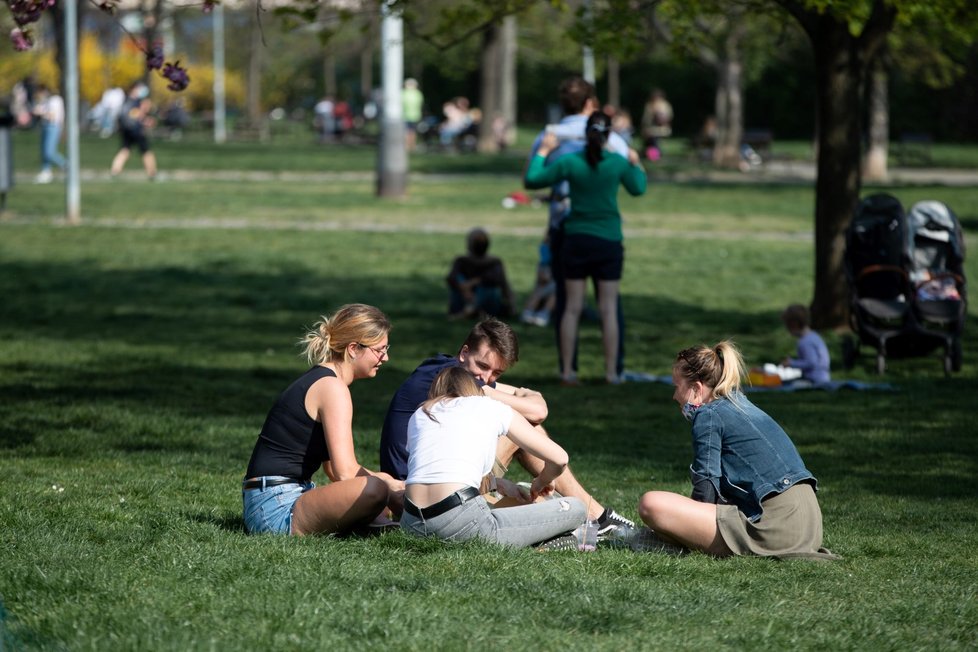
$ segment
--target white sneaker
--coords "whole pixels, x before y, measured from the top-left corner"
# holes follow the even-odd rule
[[[35,183],[40,184],[45,184],[50,183],[53,179],[53,174],[50,169],[46,169],[41,171],[35,178]]]
[[[635,530],[627,540],[627,544],[634,552],[647,552],[662,553],[670,555],[683,555],[689,553],[689,550],[681,546],[665,541],[660,538],[650,529],[646,527],[642,527]]]

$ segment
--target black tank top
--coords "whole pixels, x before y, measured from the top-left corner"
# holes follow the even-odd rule
[[[337,377],[330,368],[317,366],[310,369],[290,385],[278,398],[267,416],[253,451],[248,467],[246,478],[275,475],[289,477],[307,482],[313,474],[329,457],[322,424],[310,418],[305,409],[305,397],[310,387],[323,377]]]

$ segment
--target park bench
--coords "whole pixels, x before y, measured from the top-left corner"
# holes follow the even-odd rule
[[[750,147],[764,159],[769,159],[771,152],[771,147],[773,143],[773,132],[768,129],[755,129],[745,129],[742,139],[742,143]]]

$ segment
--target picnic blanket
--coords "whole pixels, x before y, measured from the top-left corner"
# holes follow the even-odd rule
[[[862,391],[870,390],[887,391],[892,391],[897,388],[888,382],[868,382],[852,380],[842,380],[816,384],[796,381],[774,386],[758,386],[746,385],[742,389],[745,393],[758,392],[791,392],[809,390],[837,391],[843,389]],[[625,371],[622,376],[626,382],[643,382],[660,383],[669,385],[673,384],[671,376],[650,374],[642,372]]]

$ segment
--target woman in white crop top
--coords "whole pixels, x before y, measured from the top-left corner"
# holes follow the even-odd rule
[[[566,497],[491,510],[479,491],[481,481],[492,469],[498,437],[509,436],[515,444],[542,459],[546,464],[531,484],[530,501],[553,493],[553,482],[566,468],[568,455],[560,446],[533,428],[526,419],[506,405],[485,396],[471,374],[462,368],[453,366],[442,371],[432,384],[428,399],[411,417],[408,428],[408,476],[406,482],[404,512],[400,521],[402,529],[417,536],[430,536],[457,541],[479,538],[514,547],[529,546],[574,529],[586,520],[586,507],[579,499]]]

